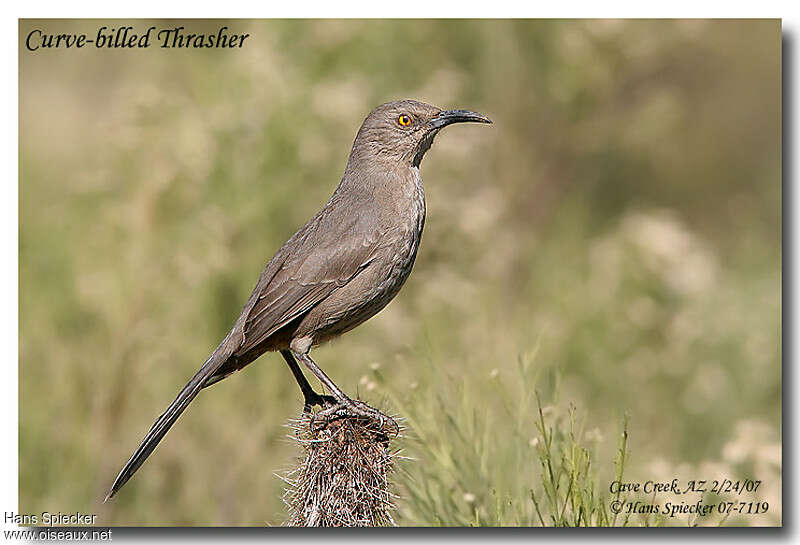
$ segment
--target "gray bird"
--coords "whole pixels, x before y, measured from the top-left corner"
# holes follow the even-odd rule
[[[105,500],[114,496],[144,462],[177,419],[202,388],[212,385],[244,367],[267,351],[281,351],[301,389],[307,412],[314,404],[326,408],[315,416],[345,413],[383,421],[388,418],[374,409],[345,395],[309,356],[310,348],[352,329],[376,314],[394,298],[411,272],[420,242],[425,218],[425,199],[419,165],[437,133],[445,126],[461,122],[492,123],[488,117],[468,110],[444,110],[412,99],[378,105],[366,118],[356,136],[343,177],[328,203],[280,248],[267,265],[232,329],[162,415],[156,421],[115,480]],[[331,396],[316,394],[295,360],[300,360],[331,392]]]

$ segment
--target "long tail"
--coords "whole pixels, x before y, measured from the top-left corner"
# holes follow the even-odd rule
[[[228,345],[226,338],[208,359],[201,368],[181,391],[173,402],[155,422],[139,446],[119,473],[105,498],[104,503],[114,496],[118,491],[133,475],[146,460],[167,432],[203,387],[207,385],[208,379],[228,360],[231,351],[224,348]]]

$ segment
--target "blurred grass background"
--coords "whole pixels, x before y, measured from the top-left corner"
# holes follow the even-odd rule
[[[771,503],[768,515],[727,519],[734,524],[773,524],[781,521],[781,38],[779,21],[554,21],[181,21],[194,32],[215,32],[222,24],[252,37],[237,50],[20,50],[20,511],[97,512],[99,525],[279,525],[285,517],[278,477],[298,454],[283,425],[301,409],[301,397],[281,358],[273,354],[200,395],[144,467],[110,504],[100,505],[109,484],[155,419],[228,331],[271,254],[327,200],[341,176],[355,133],[371,107],[403,97],[483,112],[496,122],[492,127],[457,126],[442,133],[422,165],[428,202],[428,222],[414,273],[397,299],[380,315],[335,343],[316,349],[316,359],[345,390],[404,413],[411,427],[403,453],[418,460],[404,464],[398,521],[402,524],[538,524],[528,492],[541,486],[534,388],[558,423],[572,405],[584,431],[576,439],[592,450],[599,492],[608,492],[623,414],[629,414],[627,479],[752,478],[764,481],[756,498]],[[90,34],[121,21],[20,21],[20,42],[32,28]],[[131,21],[136,28],[177,26],[175,21]]]

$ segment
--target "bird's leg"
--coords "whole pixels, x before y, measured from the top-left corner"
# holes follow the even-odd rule
[[[281,353],[289,366],[304,396],[304,412],[310,412],[312,406],[317,405],[323,407],[327,404],[337,404],[337,399],[330,396],[322,395],[316,393],[303,374],[292,354],[290,350],[281,350]]]
[[[310,357],[307,353],[294,352],[294,356],[304,363],[312,372],[331,392],[338,403],[317,413],[316,417],[325,417],[333,415],[341,416],[349,413],[353,415],[376,421],[383,428],[384,422],[390,423],[395,429],[395,436],[399,431],[399,426],[394,420],[386,415],[362,402],[351,399],[323,372]]]

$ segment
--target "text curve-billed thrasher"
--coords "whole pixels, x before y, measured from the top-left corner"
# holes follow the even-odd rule
[[[419,164],[438,131],[450,124],[462,122],[492,123],[486,116],[466,110],[444,110],[418,101],[404,100],[380,105],[367,116],[356,136],[343,177],[328,203],[280,248],[265,268],[233,328],[163,414],[159,417],[117,477],[105,499],[112,497],[138,469],[199,391],[249,364],[267,351],[280,351],[301,387],[307,411],[313,404],[326,407],[317,416],[343,413],[384,420],[388,418],[370,407],[345,395],[309,356],[310,348],[354,328],[383,309],[398,292],[410,273],[419,247],[425,216],[425,202]],[[299,359],[331,392],[331,396],[318,395],[306,380],[295,359]]]

